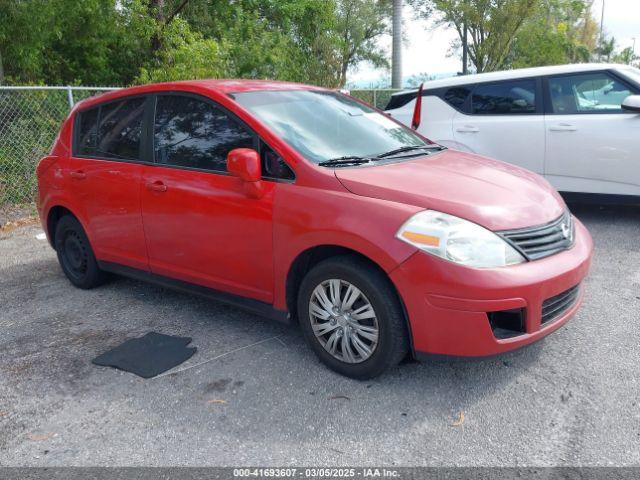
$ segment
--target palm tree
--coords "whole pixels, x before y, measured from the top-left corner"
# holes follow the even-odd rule
[[[401,56],[402,42],[402,14],[403,0],[393,0],[392,40],[392,88],[402,88],[402,60]]]

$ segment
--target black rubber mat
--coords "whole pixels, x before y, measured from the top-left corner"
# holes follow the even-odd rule
[[[92,363],[102,366],[108,366],[133,373],[144,378],[150,378],[169,370],[189,359],[196,352],[196,348],[186,347],[193,339],[185,337],[170,336],[154,332],[150,332],[142,337],[128,340],[115,348],[93,359]]]

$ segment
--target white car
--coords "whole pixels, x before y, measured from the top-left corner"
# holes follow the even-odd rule
[[[454,149],[476,153],[521,166],[545,176],[556,189],[567,194],[569,199],[586,194],[608,195],[608,200],[637,202],[640,195],[640,70],[626,65],[594,64],[579,64],[535,68],[462,76],[426,82],[423,87],[419,132],[436,142]],[[410,126],[414,112],[417,90],[395,93],[386,108],[388,114]]]

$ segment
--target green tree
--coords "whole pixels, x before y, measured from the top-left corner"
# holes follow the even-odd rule
[[[468,33],[468,48],[469,58],[478,73],[497,70],[504,68],[514,40],[525,22],[532,17],[540,0],[411,0],[420,16],[428,17],[434,7],[438,24],[452,26],[458,34],[459,38],[453,46],[455,50],[459,50],[466,26]]]
[[[335,26],[336,12],[334,2],[320,2],[313,0],[245,0],[246,4],[235,13],[236,22],[227,26],[220,38],[226,38],[233,76],[247,78],[270,78],[294,81],[304,81],[324,85],[333,85],[335,81],[333,58],[331,48],[335,41]]]
[[[533,16],[525,23],[516,36],[506,63],[509,67],[514,68],[584,62],[589,61],[595,48],[597,33],[597,23],[594,19],[591,12],[591,0],[543,0],[538,6]]]
[[[600,59],[606,60],[606,62],[610,62],[613,55],[614,55],[616,48],[616,41],[614,37],[604,37],[600,42],[596,51]]]
[[[88,84],[120,84],[134,76],[138,69],[136,41],[124,27],[123,12],[117,8],[117,0],[86,0],[77,3],[71,8],[66,0],[10,0],[0,3],[0,49],[2,53],[6,83]]]
[[[188,25],[191,30],[201,36],[199,41],[214,42],[218,45],[220,54],[225,60],[224,76],[250,78],[274,78],[283,80],[312,81],[323,84],[332,81],[321,74],[328,69],[316,61],[321,57],[314,47],[321,45],[332,29],[335,13],[332,2],[320,2],[316,0],[239,0],[232,2],[216,0],[190,0],[187,4],[183,1],[176,6],[181,7],[180,16]],[[165,46],[169,51],[176,42],[167,42]],[[160,54],[163,59],[172,56],[166,52]],[[186,42],[195,47],[193,38]],[[198,61],[206,63],[204,58]],[[183,72],[188,74],[188,68]]]
[[[86,0],[75,2],[71,9],[68,0],[0,0],[0,56],[6,82],[19,83],[128,85],[133,82],[208,77],[268,78],[308,82],[328,86],[344,85],[348,70],[364,60],[379,66],[387,65],[384,53],[377,45],[376,38],[388,30],[389,0]]]
[[[328,86],[342,86],[346,81],[347,70],[366,60],[376,66],[388,66],[385,54],[376,43],[377,38],[388,31],[392,4],[387,0],[241,0],[235,2],[220,2],[216,0],[191,0],[184,10],[184,18],[197,30],[217,40],[228,40],[229,57],[235,76],[267,77],[310,82]]]
[[[389,32],[389,22],[392,12],[392,2],[385,0],[338,0],[337,7],[336,31],[338,39],[337,53],[339,60],[338,85],[342,87],[346,84],[348,69],[366,61],[377,67],[389,67],[388,60],[384,52],[377,46],[376,41],[379,36]]]
[[[623,64],[632,65],[638,60],[640,60],[640,56],[636,55],[632,47],[628,47],[617,53],[614,57],[614,62]]]
[[[161,35],[154,34],[150,38],[151,51],[155,54],[154,61],[147,66],[141,67],[140,72],[136,80],[137,83],[144,83],[192,79],[215,78],[223,77],[228,70],[226,57],[219,43],[212,39],[205,39],[201,34],[191,31],[188,25],[183,20],[177,19],[163,29]]]

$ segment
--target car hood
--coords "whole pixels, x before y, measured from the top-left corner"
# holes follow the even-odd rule
[[[429,156],[387,164],[349,168],[336,168],[335,173],[340,182],[351,192],[358,195],[398,202],[448,213],[471,221],[494,231],[534,226],[549,222],[559,217],[566,208],[563,200],[551,185],[539,175],[524,169],[473,154],[450,150],[446,150]]]

